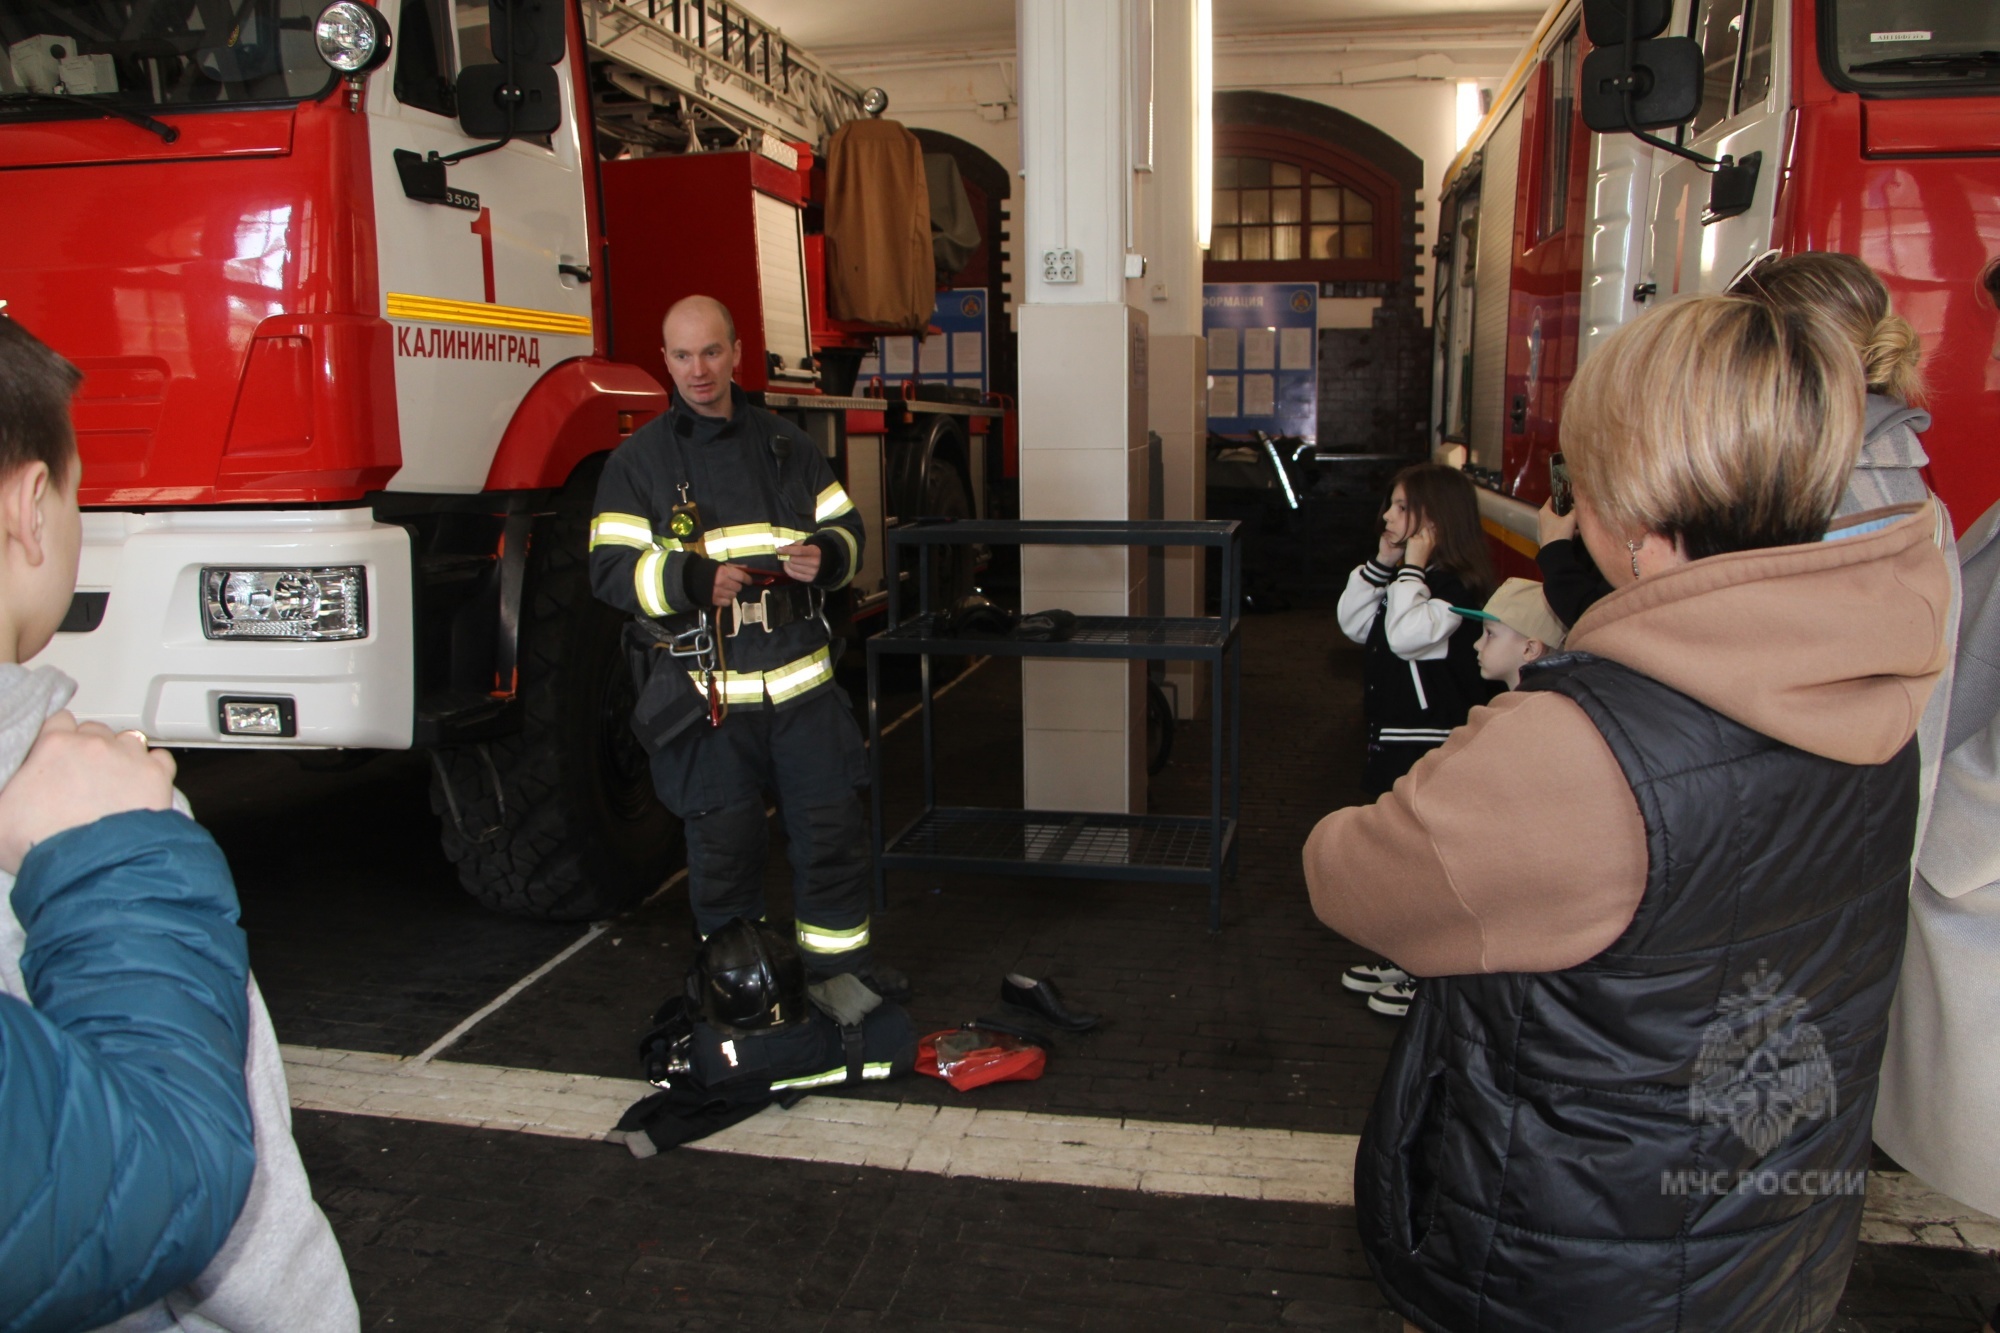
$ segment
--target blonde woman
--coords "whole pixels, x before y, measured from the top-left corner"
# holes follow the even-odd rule
[[[1835,511],[1837,519],[1886,506],[1934,499],[1922,471],[1930,463],[1918,437],[1931,423],[1931,416],[1919,406],[1924,396],[1920,335],[1892,308],[1887,287],[1867,263],[1848,254],[1808,251],[1763,262],[1738,279],[1731,290],[1833,333],[1856,352],[1867,389],[1863,438],[1848,484]],[[1921,845],[1942,761],[1948,699],[1952,689],[1952,654],[1948,654],[1945,670],[1919,728],[1921,771],[1918,840]],[[1952,577],[1952,604],[1947,626],[1947,647],[1955,652],[1962,600],[1957,550],[1948,526],[1944,548]]]
[[[1764,302],[1712,295],[1670,303],[1615,333],[1579,372],[1566,399],[1561,441],[1574,478],[1582,538],[1615,589],[1578,619],[1562,654],[1524,670],[1521,689],[1482,709],[1380,801],[1321,820],[1303,854],[1313,907],[1326,924],[1423,978],[1361,1142],[1355,1185],[1364,1251],[1391,1305],[1424,1330],[1818,1330],[1832,1321],[1859,1234],[1877,1070],[1901,951],[1919,777],[1914,730],[1942,666],[1949,587],[1938,506],[1928,500],[1834,520],[1862,435],[1864,388],[1857,357],[1829,334]]]
[[[1891,1022],[1875,1125],[1875,1138],[1895,1159],[1937,1190],[1988,1211],[2000,1210],[2000,1172],[1993,1148],[2000,1061],[1992,1056],[1987,1034],[2000,1007],[2000,985],[1993,980],[2000,955],[2000,905],[1986,872],[1995,843],[1988,832],[1997,813],[1990,759],[1969,738],[1991,735],[1993,691],[1976,680],[1971,697],[1958,689],[1949,663],[1919,727],[1922,767],[1918,869],[1911,886],[1910,932]],[[1887,288],[1867,263],[1843,253],[1805,252],[1760,265],[1736,283],[1737,290],[1835,329],[1858,353],[1868,387],[1866,428],[1859,458],[1838,513],[1925,498],[1929,493],[1921,471],[1929,461],[1916,435],[1930,425],[1930,415],[1911,405],[1923,399],[1919,335],[1891,309]],[[1946,635],[1958,659],[1961,623],[1983,627],[1962,654],[1978,669],[1992,659],[1995,642],[1993,516],[1977,524],[1962,555],[1982,597],[1967,612],[1957,548],[1949,544],[1954,597]],[[1956,746],[1943,791],[1938,788],[1946,751]],[[1933,810],[1946,811],[1932,837]]]
[[[1929,498],[1930,492],[1921,471],[1930,462],[1917,436],[1931,425],[1931,416],[1919,406],[1924,395],[1919,334],[1892,308],[1887,287],[1870,266],[1855,256],[1831,252],[1804,252],[1760,263],[1736,281],[1732,289],[1832,331],[1853,347],[1859,357],[1867,389],[1863,441],[1852,476],[1836,510],[1836,517]]]

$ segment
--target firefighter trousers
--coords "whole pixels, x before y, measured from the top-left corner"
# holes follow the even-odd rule
[[[860,791],[867,778],[865,750],[846,695],[836,687],[824,690],[788,710],[732,708],[720,729],[698,723],[652,757],[653,782],[662,802],[685,822],[690,898],[697,928],[704,937],[737,916],[764,916],[764,871],[768,848],[767,792],[775,796],[786,834],[793,871],[793,905],[799,948],[809,973],[820,976],[865,969],[872,960],[869,911],[871,853]]]

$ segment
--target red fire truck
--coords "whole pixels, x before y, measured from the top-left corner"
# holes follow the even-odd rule
[[[116,0],[0,0],[0,305],[85,371],[75,406],[86,513],[78,596],[46,659],[78,679],[77,711],[175,746],[428,749],[444,845],[474,896],[500,910],[558,917],[601,915],[660,883],[676,854],[677,827],[652,796],[645,760],[626,727],[631,695],[614,612],[589,594],[584,541],[596,478],[610,449],[667,404],[658,328],[667,303],[694,290],[719,296],[736,314],[746,353],[739,382],[819,440],[872,530],[848,616],[868,616],[886,596],[880,531],[898,516],[973,513],[1004,413],[978,401],[931,401],[900,385],[853,396],[854,365],[879,332],[827,318],[813,145],[863,110],[863,94],[725,0]]]
[[[1482,489],[1482,515],[1511,572],[1529,572],[1564,393],[1579,361],[1616,327],[1674,293],[1718,291],[1768,251],[1832,250],[1858,255],[1883,275],[1896,307],[1922,334],[1934,424],[1924,435],[1933,485],[1963,528],[2000,497],[2000,310],[2000,7],[1939,0],[1612,0],[1606,7],[1566,0],[1552,7],[1472,139],[1447,174],[1441,204],[1435,318],[1434,432],[1440,456],[1461,448]],[[1628,53],[1641,73],[1637,121],[1661,146],[1622,130],[1591,131],[1585,119],[1623,123],[1619,84]]]

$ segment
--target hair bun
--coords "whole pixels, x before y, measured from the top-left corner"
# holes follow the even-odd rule
[[[1861,358],[1869,391],[1887,394],[1909,403],[1922,397],[1924,387],[1920,367],[1922,351],[1920,336],[1907,320],[1892,311],[1876,322],[1862,350]]]

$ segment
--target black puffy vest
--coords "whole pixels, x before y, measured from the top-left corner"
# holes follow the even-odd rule
[[[1832,1320],[1857,1241],[1885,1025],[1902,952],[1918,785],[1915,741],[1882,766],[1843,765],[1760,735],[1675,690],[1610,661],[1569,653],[1525,674],[1522,688],[1556,690],[1578,703],[1605,738],[1636,796],[1646,831],[1650,871],[1635,917],[1617,941],[1587,963],[1555,973],[1456,976],[1422,981],[1365,1130],[1355,1167],[1363,1246],[1379,1284],[1409,1319],[1448,1333],[1646,1330],[1814,1333]]]

